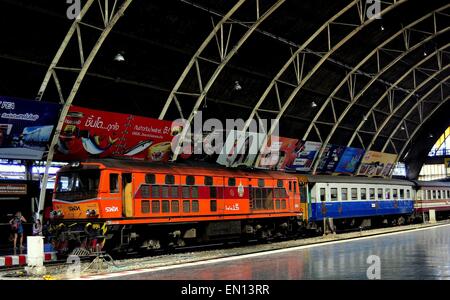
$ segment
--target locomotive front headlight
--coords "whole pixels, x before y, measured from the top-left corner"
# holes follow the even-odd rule
[[[86,210],[86,214],[88,217],[91,213],[91,210],[89,209]]]

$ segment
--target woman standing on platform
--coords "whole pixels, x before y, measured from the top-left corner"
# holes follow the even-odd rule
[[[20,248],[24,248],[23,243],[23,232],[24,232],[22,223],[27,221],[26,220],[22,215],[20,211],[16,213],[14,218],[10,220],[11,229],[14,236],[14,249],[16,249],[17,241],[18,236],[20,235]]]

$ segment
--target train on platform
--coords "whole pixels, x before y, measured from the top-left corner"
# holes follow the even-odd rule
[[[99,159],[66,165],[58,172],[53,196],[52,233],[57,249],[67,252],[76,248],[91,249],[102,249],[109,252],[126,252],[153,249],[167,249],[220,240],[236,239],[247,241],[253,239],[264,240],[304,235],[312,232],[322,233],[326,230],[369,227],[375,224],[388,226],[422,221],[430,211],[438,213],[438,218],[448,218],[450,210],[450,183],[436,183],[391,179],[295,174],[275,171],[232,169],[193,162],[192,164],[162,164],[125,160]]]

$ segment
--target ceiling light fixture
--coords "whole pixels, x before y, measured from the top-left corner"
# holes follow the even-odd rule
[[[317,105],[313,100],[311,103],[311,107],[313,108],[317,107]]]
[[[242,90],[242,87],[239,83],[239,81],[235,81],[234,88],[234,90],[238,91]]]
[[[114,58],[114,61],[121,62],[125,61],[125,59],[122,53],[120,52],[116,54]]]

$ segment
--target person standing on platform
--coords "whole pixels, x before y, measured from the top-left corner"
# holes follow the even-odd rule
[[[22,215],[20,211],[15,214],[14,218],[10,220],[11,229],[14,236],[14,241],[13,239],[14,245],[14,249],[16,249],[17,241],[18,236],[20,235],[20,248],[24,248],[23,243],[23,236],[24,232],[22,223],[27,221],[26,220]]]
[[[42,236],[42,225],[40,219],[36,219],[35,223],[33,225],[33,236]]]

